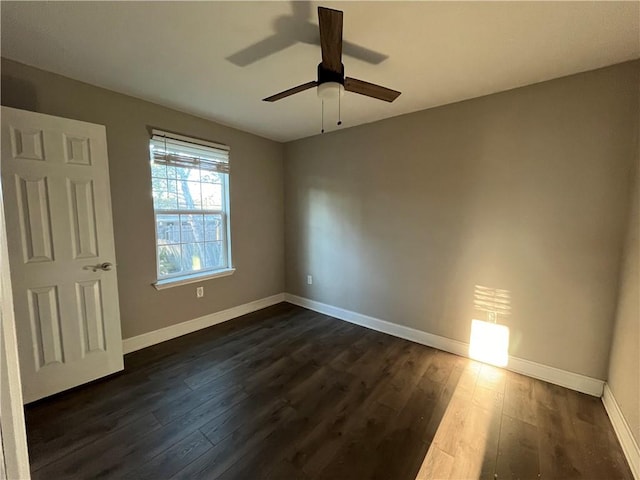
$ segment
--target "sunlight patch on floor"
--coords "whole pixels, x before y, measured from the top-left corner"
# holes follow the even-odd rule
[[[487,459],[485,453],[495,451],[496,445],[487,445],[497,441],[496,432],[499,428],[500,417],[503,403],[506,374],[504,370],[470,360],[465,367],[448,404],[422,465],[415,480],[478,478],[489,470],[492,474],[495,463],[494,457]]]

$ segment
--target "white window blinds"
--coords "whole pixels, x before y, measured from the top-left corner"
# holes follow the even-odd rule
[[[154,163],[162,165],[201,169],[225,174],[229,174],[229,146],[190,138],[176,134],[153,129],[151,143],[151,155]]]

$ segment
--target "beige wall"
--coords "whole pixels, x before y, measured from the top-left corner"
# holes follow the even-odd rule
[[[640,286],[640,146],[639,148],[635,190],[633,200],[633,207],[629,220],[629,226],[623,265],[620,281],[620,288],[615,326],[610,359],[608,382],[612,392],[626,419],[636,440],[640,445]]]
[[[286,291],[457,340],[468,342],[470,319],[483,316],[472,307],[475,284],[508,289],[512,297],[512,315],[504,321],[511,329],[511,354],[578,373],[605,379],[628,208],[629,182],[638,127],[638,62],[628,63],[286,144],[283,186],[283,145],[231,128],[3,59],[2,64],[2,104],[107,125],[123,333],[126,338],[284,291],[283,267],[286,263]],[[236,275],[205,282],[205,299],[195,300],[195,286],[178,287],[158,292],[150,285],[155,279],[155,254],[148,160],[148,125],[227,143],[232,147],[232,230]],[[617,334],[611,361],[612,389],[625,388],[628,369],[616,367],[627,363],[633,340]],[[618,330],[626,331],[633,307],[623,292],[618,310]],[[625,273],[622,292],[633,291],[633,276]],[[314,275],[314,285],[306,286],[306,274]],[[622,399],[637,397],[637,387]],[[287,208],[284,218],[283,187]]]
[[[2,104],[9,106],[106,125],[107,132],[122,328],[124,338],[137,335],[282,292],[284,287],[282,145],[278,143],[176,111],[10,61],[2,58]],[[148,150],[148,125],[227,144],[231,147],[231,219],[233,262],[237,270],[234,275],[202,282],[205,289],[205,298],[195,298],[195,285],[177,287],[158,292],[151,285],[156,279],[155,242]]]
[[[635,136],[638,129],[638,61],[598,70],[290,143],[285,146],[285,220],[286,286],[288,292],[453,339],[468,342],[471,319],[480,315],[472,306],[475,284],[510,290],[513,314],[505,320],[511,331],[510,354],[526,359],[602,379],[606,378],[622,246],[628,212],[629,178],[635,156]],[[306,285],[306,274],[314,275],[313,285]]]

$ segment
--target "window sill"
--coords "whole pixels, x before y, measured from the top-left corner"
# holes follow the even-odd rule
[[[218,270],[182,276],[159,280],[151,285],[157,290],[162,290],[183,285],[190,284],[221,277],[230,276],[235,272],[235,268],[227,268],[229,269]]]

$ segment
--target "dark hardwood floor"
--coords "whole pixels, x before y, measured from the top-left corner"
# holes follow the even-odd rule
[[[416,478],[633,479],[602,405],[598,399],[331,318],[285,303],[125,356],[125,372],[30,405],[26,412],[33,479],[90,478],[179,479],[385,479],[412,480]]]

